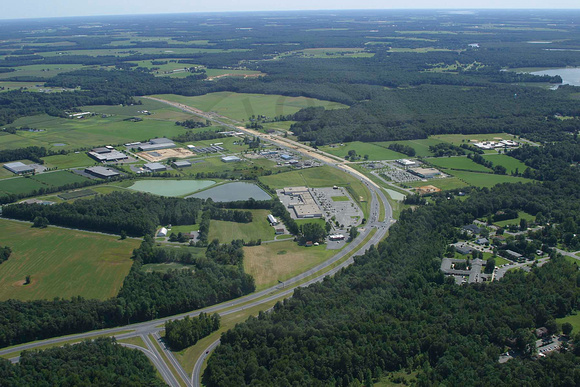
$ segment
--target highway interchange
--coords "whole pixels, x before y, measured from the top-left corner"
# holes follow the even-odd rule
[[[196,317],[201,313],[219,313],[222,317],[246,309],[265,304],[285,296],[290,296],[297,287],[306,287],[336,273],[354,262],[354,257],[362,255],[373,245],[378,244],[386,235],[390,226],[394,223],[392,216],[392,210],[382,189],[366,176],[340,161],[334,156],[315,151],[311,148],[291,140],[263,134],[224,122],[222,117],[217,117],[183,105],[155,98],[151,98],[166,103],[235,130],[258,136],[281,147],[292,149],[351,175],[363,182],[371,193],[370,210],[369,218],[357,238],[328,260],[278,285],[239,298],[191,312],[150,321],[97,331],[49,339],[0,350],[0,355],[16,353],[48,345],[52,345],[99,336],[114,336],[119,340],[136,337],[141,337],[147,348],[132,344],[121,344],[127,347],[140,350],[150,359],[168,385],[173,386],[200,386],[201,373],[204,362],[211,352],[219,343],[219,339],[202,351],[200,356],[196,361],[193,373],[190,377],[161,339],[160,332],[164,330],[163,325],[166,321],[182,318],[186,316]],[[384,220],[380,220],[381,203],[385,210]],[[364,241],[375,229],[374,233],[366,242]],[[18,357],[13,357],[12,362],[18,361]],[[152,336],[158,346],[150,340]],[[172,371],[171,366],[176,370],[175,375]],[[348,259],[343,259],[349,255]]]

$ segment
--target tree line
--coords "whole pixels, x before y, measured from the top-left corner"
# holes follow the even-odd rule
[[[165,339],[173,351],[178,351],[196,344],[201,339],[207,336],[220,328],[220,317],[217,313],[210,316],[205,313],[200,313],[199,317],[191,317],[187,316],[180,320],[168,320],[165,324]]]

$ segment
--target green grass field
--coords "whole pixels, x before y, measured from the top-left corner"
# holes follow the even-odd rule
[[[55,155],[42,158],[45,163],[44,165],[50,168],[55,167],[62,169],[72,168],[77,167],[85,167],[95,165],[97,162],[89,157],[85,152],[81,152],[77,153],[70,153],[63,155]]]
[[[343,158],[348,155],[349,150],[354,150],[361,158],[365,155],[369,156],[368,160],[392,160],[409,157],[405,155],[391,150],[383,146],[378,145],[375,143],[365,143],[356,141],[358,142],[345,143],[343,146],[338,145],[334,147],[328,146],[320,147],[320,150]]]
[[[535,221],[535,216],[534,216],[523,211],[518,211],[518,218],[501,221],[495,222],[493,224],[500,227],[506,227],[510,225],[519,225],[521,219],[525,219],[529,222],[531,222]]]
[[[29,223],[6,220],[0,220],[0,245],[10,246],[13,252],[9,259],[0,265],[0,300],[15,299],[25,300],[63,298],[78,296],[89,298],[105,299],[116,295],[132,265],[131,256],[132,250],[139,246],[139,241],[134,239],[119,240],[118,237],[53,227],[42,229],[31,228]],[[23,285],[26,275],[31,275],[32,282],[28,285]]]
[[[262,241],[273,240],[275,236],[275,232],[274,227],[270,226],[266,216],[271,213],[267,210],[251,210],[253,215],[253,219],[251,223],[241,223],[225,221],[212,220],[210,224],[209,240],[218,239],[223,243],[227,243],[237,239],[242,239],[247,242],[251,240],[256,240],[261,239]]]
[[[251,247],[244,247],[244,268],[246,272],[254,277],[257,290],[260,290],[276,284],[279,280],[283,281],[307,270],[313,267],[327,259],[337,252],[336,250],[327,250],[325,245],[306,247],[300,246],[292,241],[283,241]]]
[[[482,165],[476,163],[470,159],[466,157],[443,157],[441,158],[431,158],[427,160],[437,167],[449,169],[457,169],[473,171],[486,172],[492,171]]]
[[[302,97],[288,97],[279,95],[247,94],[228,92],[219,92],[193,97],[188,97],[169,94],[154,96],[156,97],[180,103],[200,109],[204,111],[213,111],[230,118],[241,121],[246,120],[253,115],[265,115],[269,117],[292,114],[303,108],[308,107],[324,106],[327,109],[347,108],[347,106],[334,102],[318,100],[318,99]]]
[[[87,181],[89,179],[83,176],[78,175],[68,171],[57,171],[55,172],[48,172],[36,175],[31,178],[35,180],[48,185],[55,186],[60,186],[73,183],[79,183]]]
[[[16,177],[18,178],[6,179],[0,180],[0,194],[21,194],[30,192],[45,187],[42,183],[29,177]]]
[[[436,138],[429,138],[425,139],[412,140],[400,141],[396,141],[380,142],[374,143],[387,148],[391,144],[396,143],[406,145],[412,147],[416,152],[416,157],[425,157],[432,156],[432,154],[429,150],[429,146],[433,146],[443,142],[445,142]]]
[[[448,178],[432,179],[426,182],[420,181],[409,182],[404,184],[414,187],[419,187],[428,185],[432,185],[444,191],[449,190],[466,187],[468,184],[462,181],[456,177],[452,177]]]
[[[77,182],[83,182],[88,180],[88,178],[65,171],[59,171],[55,172],[50,172],[23,177],[17,177],[0,180],[0,194],[24,194],[42,188],[55,187]]]
[[[49,116],[45,114],[19,118],[11,125],[18,127],[26,125],[38,129],[45,129],[41,132],[17,132],[17,134],[6,134],[0,136],[0,149],[12,149],[30,146],[42,146],[55,151],[77,149],[83,147],[123,144],[128,142],[141,141],[160,136],[172,137],[185,132],[183,127],[175,125],[175,121],[194,117],[177,109],[161,103],[144,99],[142,105],[126,106],[85,106],[80,109],[97,113],[97,115],[83,119],[68,119]],[[132,122],[123,120],[135,116],[143,118],[142,122]],[[150,110],[153,114],[148,116],[138,113],[139,110]],[[63,146],[57,146],[53,144],[66,144]],[[101,114],[107,115],[104,119]]]
[[[527,167],[524,163],[514,158],[507,155],[501,154],[488,154],[483,156],[483,158],[490,161],[495,165],[501,165],[505,167],[509,175],[517,170],[521,173],[523,173]]]
[[[575,314],[561,318],[556,318],[556,322],[560,325],[567,322],[571,324],[573,327],[572,335],[573,334],[580,332],[580,315],[576,310]]]
[[[336,202],[343,201],[348,201],[351,199],[346,196],[333,196],[332,195],[331,200]]]
[[[84,66],[77,64],[37,64],[33,65],[22,66],[16,67],[16,71],[7,73],[0,73],[0,79],[4,79],[16,77],[31,76],[35,77],[48,78],[53,77],[60,73],[76,70],[83,68],[89,69],[90,68],[99,68],[99,66]],[[34,82],[34,84],[41,84],[44,82]]]
[[[501,175],[463,171],[458,171],[454,170],[452,171],[446,171],[446,173],[450,173],[468,185],[480,187],[488,187],[488,188],[500,183],[515,183],[519,182],[526,183],[533,182],[533,180],[524,178],[507,175]]]

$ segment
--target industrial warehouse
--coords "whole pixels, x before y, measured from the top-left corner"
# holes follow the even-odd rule
[[[177,147],[175,143],[169,139],[165,138],[157,138],[151,140],[147,143],[138,145],[138,149],[141,151],[148,151],[166,149]]]
[[[89,156],[99,162],[105,163],[108,162],[113,162],[121,160],[127,160],[129,157],[125,154],[121,152],[116,150],[111,146],[107,146],[105,147],[101,147],[92,149],[91,151],[87,153]]]
[[[283,189],[283,194],[290,197],[289,203],[286,206],[294,211],[296,218],[321,218],[323,215],[322,211],[318,205],[307,187],[301,186],[303,187],[288,187]]]

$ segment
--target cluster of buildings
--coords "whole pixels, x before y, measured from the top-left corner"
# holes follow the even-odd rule
[[[418,162],[407,159],[397,159],[396,162],[398,164],[406,169],[412,167],[417,166],[417,163]]]
[[[410,168],[408,171],[413,174],[421,178],[425,179],[429,179],[437,177],[441,175],[440,171],[434,168]]]
[[[486,141],[474,143],[473,145],[479,148],[484,150],[488,150],[500,148],[512,147],[516,147],[520,144],[518,142],[511,140],[501,140],[499,141]]]
[[[308,188],[304,186],[299,187],[288,187],[283,189],[284,195],[289,195],[298,201],[296,202],[292,202],[287,206],[293,209],[297,218],[321,218],[323,215],[322,211],[316,202]]]
[[[199,148],[193,145],[187,145],[188,149],[197,153],[214,153],[224,151],[226,150],[220,145],[223,145],[223,143],[215,143],[217,144],[213,144],[208,147]]]
[[[95,148],[88,152],[88,156],[101,163],[114,162],[122,160],[127,160],[129,157],[125,154],[121,152],[116,150],[111,146],[101,147]]]

